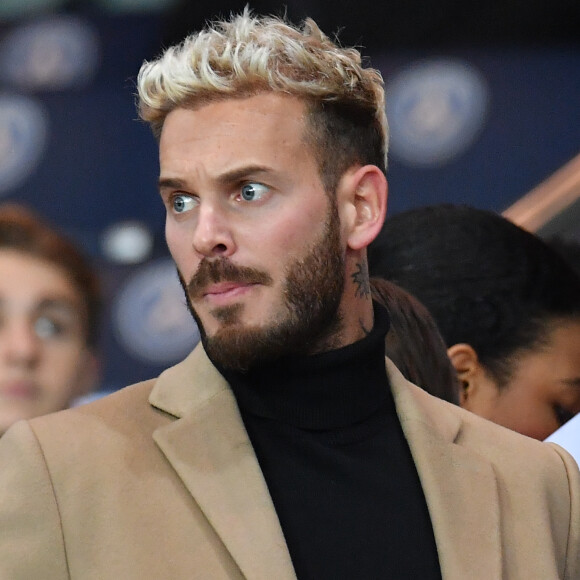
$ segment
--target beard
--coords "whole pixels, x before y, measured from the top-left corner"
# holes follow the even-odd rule
[[[247,371],[259,363],[269,362],[286,355],[305,355],[332,349],[339,345],[342,323],[339,307],[344,289],[344,257],[341,245],[338,210],[335,201],[331,200],[322,236],[310,246],[303,257],[292,262],[286,267],[281,304],[272,318],[263,325],[245,326],[239,321],[245,305],[237,304],[213,309],[210,314],[221,322],[221,327],[210,337],[206,332],[202,322],[192,303],[202,295],[204,287],[211,283],[227,281],[272,286],[274,282],[268,273],[257,269],[237,266],[222,257],[212,262],[203,258],[197,271],[187,285],[180,274],[180,280],[186,295],[187,305],[199,328],[202,343],[209,357],[216,365],[229,370]]]

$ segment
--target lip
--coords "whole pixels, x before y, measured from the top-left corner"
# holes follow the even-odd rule
[[[4,398],[24,400],[36,398],[37,387],[33,382],[24,380],[15,380],[13,381],[6,381],[0,384],[0,395]]]
[[[256,284],[250,283],[228,282],[220,282],[222,283],[213,284],[207,287],[203,293],[203,297],[216,305],[224,305],[244,295],[257,285]]]

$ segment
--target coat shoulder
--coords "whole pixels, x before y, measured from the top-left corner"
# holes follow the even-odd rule
[[[94,401],[55,413],[20,422],[11,427],[0,441],[0,444],[10,445],[13,440],[21,445],[23,441],[35,441],[48,464],[60,465],[63,470],[71,467],[93,462],[98,458],[102,458],[105,465],[107,457],[121,456],[129,450],[133,453],[141,446],[146,448],[152,445],[152,433],[158,428],[172,421],[172,417],[150,405],[148,399],[157,379],[154,379],[128,386]]]
[[[413,397],[427,421],[432,422],[440,431],[443,426],[454,425],[455,431],[453,439],[454,443],[472,451],[491,462],[500,473],[516,472],[520,475],[535,479],[541,474],[549,480],[557,478],[565,471],[575,479],[579,468],[570,454],[558,445],[539,441],[513,431],[474,414],[460,407],[434,397],[414,385],[410,385]]]
[[[61,430],[74,429],[78,432],[88,429],[91,425],[104,424],[112,426],[118,423],[147,424],[149,420],[159,416],[159,412],[149,404],[148,399],[157,379],[152,379],[128,386],[91,402],[56,413],[47,415],[30,420],[30,424],[34,431],[41,432],[49,431],[57,428]]]

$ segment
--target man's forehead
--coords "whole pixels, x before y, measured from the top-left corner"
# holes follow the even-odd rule
[[[258,95],[242,99],[221,100],[197,110],[178,108],[168,115],[161,136],[159,152],[161,174],[159,183],[164,184],[169,179],[184,179],[199,171],[213,177],[247,167],[266,167],[274,171],[280,170],[287,171],[291,159],[292,165],[312,164],[312,155],[307,149],[309,144],[305,139],[305,104],[297,98],[272,93]]]
[[[200,106],[192,107],[178,107],[169,113],[165,120],[161,134],[161,144],[169,137],[174,138],[175,129],[179,129],[184,122],[190,122],[192,133],[199,132],[204,132],[208,134],[220,132],[227,135],[228,131],[232,131],[244,124],[249,123],[254,131],[258,132],[270,126],[277,127],[281,124],[287,130],[294,125],[296,131],[302,131],[307,114],[306,102],[299,98],[281,93],[265,92],[241,98],[230,98],[207,102]]]

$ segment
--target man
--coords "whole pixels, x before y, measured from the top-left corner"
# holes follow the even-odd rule
[[[277,19],[252,18],[247,12],[193,36],[141,70],[139,80],[140,112],[160,139],[160,191],[167,210],[166,238],[202,336],[202,347],[155,380],[135,385],[87,406],[15,426],[0,443],[0,573],[6,578],[149,578],[153,579],[430,578],[579,578],[580,473],[564,450],[525,439],[439,400],[407,382],[384,357],[384,338],[389,324],[383,309],[372,306],[365,249],[382,227],[386,203],[386,124],[380,74],[361,67],[359,52],[337,47],[309,20],[300,31]]]
[[[98,281],[89,264],[72,243],[24,207],[12,204],[5,204],[0,207],[0,436],[17,420],[31,418],[67,408],[74,400],[94,388],[98,374],[95,348],[99,298]]]

